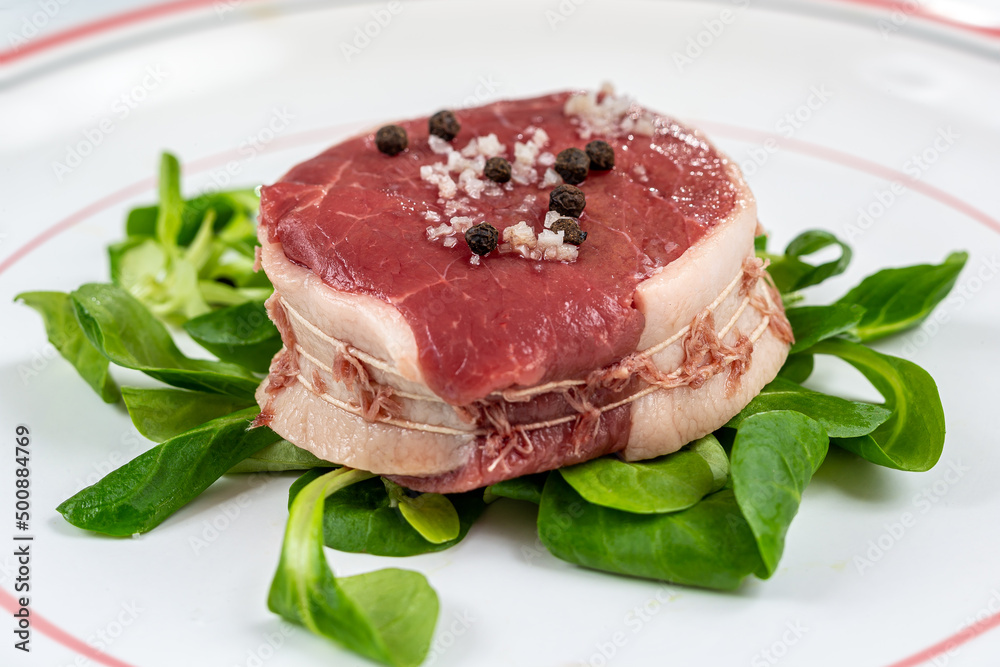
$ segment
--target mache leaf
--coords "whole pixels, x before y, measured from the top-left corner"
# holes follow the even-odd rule
[[[852,332],[863,342],[873,341],[919,325],[951,290],[968,258],[968,253],[956,252],[950,254],[941,265],[924,264],[905,267],[884,269],[866,278],[836,303],[842,305],[852,304],[863,307],[865,311],[863,318],[852,328]]]
[[[324,468],[328,469],[332,464],[328,461],[320,459],[310,452],[294,445],[286,440],[280,440],[256,452],[232,467],[226,474],[232,474],[310,470],[316,468]]]
[[[487,487],[484,493],[484,500],[488,503],[502,497],[528,502],[539,505],[546,478],[549,473],[544,473],[532,474],[498,482]]]
[[[259,381],[251,372],[238,365],[221,362],[191,359],[180,352],[165,327],[137,300],[121,288],[113,285],[86,284],[71,294],[77,318],[90,343],[113,363],[143,372],[170,385],[192,390],[226,394],[252,399]]]
[[[708,496],[690,508],[677,512],[661,514],[635,514],[588,503],[558,474],[551,474],[547,479],[538,514],[538,536],[548,550],[558,558],[590,568],[688,585],[727,590],[735,589],[746,576],[763,569],[753,534],[737,506],[732,490],[724,489]]]
[[[180,184],[180,165],[176,157],[164,151],[161,155],[159,175],[159,204],[155,226],[157,242],[166,247],[176,247],[182,221],[183,201]]]
[[[281,438],[267,427],[246,430],[259,411],[256,406],[215,419],[152,448],[60,504],[57,509],[69,523],[81,528],[115,536],[126,536],[149,531],[201,493],[239,461]]]
[[[221,360],[239,364],[257,372],[267,373],[272,356],[282,347],[280,334],[268,315],[262,301],[252,301],[214,311],[189,320],[183,325],[186,332],[203,347],[217,356]]]
[[[382,479],[391,503],[395,505],[405,520],[426,540],[434,544],[441,544],[455,540],[460,532],[460,521],[457,511],[448,498],[442,494],[432,493],[419,493],[411,496],[401,487],[390,480]]]
[[[782,555],[786,533],[799,507],[803,490],[826,456],[830,439],[819,423],[800,413],[782,410],[755,414],[742,421],[736,433],[731,456],[731,475],[736,500],[754,535],[764,566],[764,579],[773,574]]]
[[[909,471],[926,471],[933,467],[939,459],[943,449],[945,434],[944,412],[935,382],[925,370],[910,361],[877,352],[861,344],[837,339],[828,339],[811,348],[810,352],[837,356],[857,368],[866,377],[885,399],[884,407],[893,414],[867,437],[837,439],[837,444],[876,464]]]
[[[779,370],[778,377],[797,383],[801,383],[808,379],[812,373],[814,369],[815,360],[813,354],[803,353],[795,353],[788,356],[785,362]]]
[[[763,255],[771,261],[768,271],[782,294],[793,292],[822,282],[845,271],[851,260],[852,254],[851,248],[829,232],[822,230],[808,230],[794,238],[786,247],[784,255]],[[809,264],[803,258],[831,246],[839,246],[840,254],[837,259],[818,265]]]
[[[568,484],[588,502],[623,511],[642,514],[674,512],[691,506],[716,489],[715,474],[706,459],[694,451],[683,449],[674,453],[648,460],[632,462],[624,461],[611,455],[560,469],[559,472]]]
[[[452,539],[439,543],[428,541],[406,520],[390,498],[382,480],[377,478],[357,483],[327,497],[324,515],[324,538],[326,546],[345,552],[367,553],[381,556],[404,557],[447,549],[464,539],[472,525],[480,517],[485,505],[478,491],[459,494],[449,494],[447,498],[457,511],[459,522],[459,533]],[[303,474],[289,488],[289,504],[307,484],[328,471],[317,469]]]
[[[863,306],[851,304],[836,304],[827,306],[803,306],[786,309],[786,315],[792,327],[795,341],[790,350],[791,355],[807,349],[821,340],[844,334],[857,326],[864,316],[865,311]]]
[[[687,445],[686,449],[694,452],[706,460],[712,472],[714,481],[711,491],[714,492],[723,488],[729,480],[730,463],[728,455],[714,434],[709,434]]]
[[[141,388],[125,386],[121,389],[125,404],[133,423],[141,434],[153,441],[160,442],[172,438],[211,420],[254,405],[254,400],[226,395],[167,388]]]
[[[417,667],[426,656],[436,623],[439,607],[437,596],[422,574],[404,570],[390,569],[339,579],[335,578],[327,563],[323,548],[323,518],[326,497],[350,485],[372,477],[371,473],[343,468],[322,475],[305,486],[292,503],[278,567],[268,595],[268,608],[286,619],[304,626],[316,634],[326,637],[363,656],[393,667]]]
[[[91,344],[77,320],[72,300],[67,293],[38,291],[21,293],[14,299],[21,301],[38,312],[42,316],[48,339],[64,359],[70,362],[80,375],[106,403],[116,403],[120,397],[119,389],[110,374],[108,359]]]
[[[791,381],[779,377],[764,387],[756,397],[725,425],[737,429],[748,418],[756,414],[778,410],[791,410],[805,415],[820,423],[831,437],[855,437],[869,434],[891,417],[892,412],[884,407],[869,403],[853,401],[811,390]]]

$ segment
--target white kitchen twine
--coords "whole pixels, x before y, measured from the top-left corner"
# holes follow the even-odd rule
[[[279,297],[280,303],[301,325],[342,352],[353,356],[363,362],[388,374],[403,377],[392,364],[372,356],[327,334],[310,322],[294,309],[283,297]],[[460,429],[385,416],[381,416],[376,421],[406,429],[457,436],[477,436],[490,435],[485,429]],[[548,383],[518,391],[496,392],[490,395],[509,400],[525,400],[540,394],[586,385],[584,380],[567,380]],[[295,378],[307,390],[333,406],[363,418],[363,409],[324,392],[319,392],[301,372]],[[600,413],[628,404],[657,391],[663,391],[675,388],[651,384],[631,396],[596,409]],[[756,343],[763,335],[770,323],[770,310],[774,307],[769,292],[765,290],[766,312],[753,305],[754,309],[764,316],[749,338],[751,344]],[[640,352],[639,356],[650,357],[683,338],[691,329],[690,323],[667,339]],[[559,425],[575,421],[580,415],[574,414],[551,420],[514,426],[517,430],[525,432]],[[745,272],[741,269],[735,277],[700,315],[713,312],[731,293],[742,280]],[[721,340],[730,332],[751,302],[751,296],[743,299],[731,318],[716,334]],[[438,396],[411,393],[393,388],[393,395],[412,400],[445,403]],[[295,352],[326,373],[334,374],[334,370],[296,344]],[[683,371],[683,364],[664,377],[666,382],[679,379]]]

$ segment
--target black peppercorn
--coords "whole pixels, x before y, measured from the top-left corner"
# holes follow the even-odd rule
[[[481,223],[470,228],[465,234],[465,239],[471,251],[476,254],[482,256],[486,255],[497,247],[499,239],[499,233],[497,229],[488,223]]]
[[[401,127],[397,125],[388,125],[380,128],[376,133],[375,142],[379,151],[390,156],[398,154],[407,148],[408,140],[406,131]]]
[[[563,231],[563,242],[578,246],[580,245],[587,239],[587,232],[581,230],[577,222],[568,218],[561,218],[552,223],[551,230],[558,233],[559,231]]]
[[[566,183],[573,185],[579,184],[585,180],[590,166],[590,159],[584,151],[578,148],[575,147],[562,150],[557,156],[556,162],[554,166],[555,171],[561,176]]]
[[[586,148],[586,152],[590,160],[590,169],[594,170],[603,171],[609,170],[614,167],[615,157],[613,148],[606,142],[602,140],[594,140],[587,144]]]
[[[484,176],[493,181],[499,183],[507,183],[511,178],[511,165],[506,159],[499,157],[493,157],[486,161],[484,169]]]
[[[581,189],[575,186],[562,184],[558,186],[551,191],[549,197],[549,211],[555,211],[560,214],[574,218],[580,217],[586,205],[584,193]]]
[[[458,133],[461,126],[453,112],[447,110],[443,110],[436,113],[429,118],[429,131],[431,135],[435,135],[447,141],[451,141]]]

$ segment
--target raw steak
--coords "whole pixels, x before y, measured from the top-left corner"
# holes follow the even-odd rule
[[[300,165],[261,193],[262,265],[277,289],[268,306],[285,342],[258,394],[264,421],[289,440],[329,460],[387,475],[419,490],[458,491],[615,452],[633,460],[667,453],[723,424],[773,377],[787,352],[790,333],[777,296],[764,280],[751,243],[757,226],[754,202],[736,167],[694,131],[605,92],[598,94],[558,94],[459,111],[461,132],[450,144],[428,136],[427,118],[399,123],[409,134],[409,149],[391,158],[375,149],[373,133],[350,139]],[[460,231],[484,220],[502,231],[522,222],[541,235],[551,188],[561,181],[550,168],[556,152],[600,138],[615,147],[616,166],[608,172],[592,171],[581,185],[587,205],[578,222],[588,237],[570,262],[532,259],[512,250],[474,258]],[[514,179],[503,187],[483,179],[482,163],[497,154],[512,162]]]

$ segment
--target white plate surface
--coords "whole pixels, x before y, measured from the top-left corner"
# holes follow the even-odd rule
[[[219,0],[218,5],[107,49],[93,39],[16,66],[0,107],[0,263],[0,362],[1,508],[13,508],[14,425],[27,423],[33,433],[32,610],[38,617],[30,656],[12,649],[10,616],[0,623],[0,664],[62,666],[91,663],[39,632],[40,618],[132,665],[288,666],[369,664],[300,629],[290,630],[266,609],[265,598],[280,548],[289,475],[252,487],[246,479],[226,479],[142,539],[104,539],[77,531],[53,510],[60,501],[147,447],[122,410],[106,407],[46,345],[39,316],[11,299],[25,289],[68,289],[107,277],[104,247],[120,237],[126,209],[153,200],[152,179],[160,150],[171,149],[185,161],[185,191],[192,194],[210,185],[269,183],[294,164],[362,125],[477,102],[611,82],[643,103],[699,125],[744,168],[778,247],[805,228],[822,226],[850,240],[857,258],[847,274],[816,290],[815,301],[834,298],[878,267],[940,260],[953,248],[972,253],[954,295],[941,306],[934,325],[877,346],[925,366],[938,381],[949,422],[941,464],[928,474],[895,473],[833,453],[806,493],[779,570],[770,581],[749,580],[739,592],[723,594],[586,571],[536,551],[532,508],[509,502],[491,507],[462,544],[446,552],[401,560],[328,552],[331,565],[341,575],[400,565],[426,572],[443,606],[430,665],[890,665],[1000,609],[1000,465],[997,454],[997,371],[1000,367],[1000,233],[996,157],[1000,152],[1000,72],[994,43],[934,31],[903,15],[898,31],[879,30],[878,17],[851,10],[845,21],[743,3],[653,2],[407,2],[393,15],[385,3],[342,7]],[[1000,630],[962,645],[936,663],[960,666],[997,664]],[[872,398],[854,374],[824,364],[815,382]],[[13,547],[0,549],[4,590],[13,590]],[[348,58],[343,47],[367,27],[375,36]],[[32,241],[62,220],[51,236]]]

